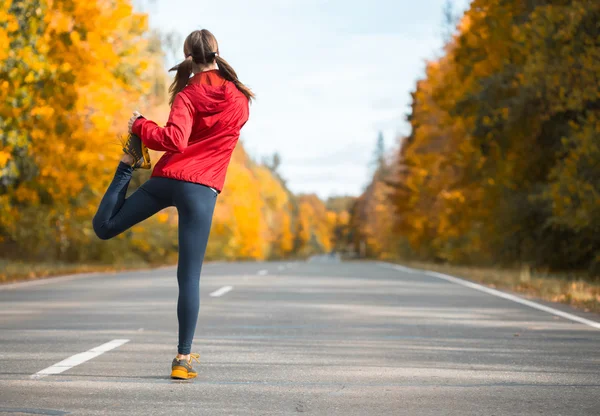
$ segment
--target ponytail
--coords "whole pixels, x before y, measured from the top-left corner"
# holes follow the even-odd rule
[[[239,80],[236,72],[227,61],[222,58],[218,55],[216,55],[216,63],[217,63],[220,75],[225,79],[234,83],[238,90],[242,92],[250,102],[256,95],[246,86]]]
[[[187,38],[184,43],[184,52],[186,59],[168,71],[177,71],[175,78],[169,89],[170,97],[169,104],[172,105],[177,94],[185,88],[192,73],[193,65],[195,63],[204,67],[208,65],[216,62],[221,77],[233,83],[246,97],[250,102],[255,97],[254,93],[240,81],[234,69],[222,58],[218,54],[219,49],[216,39],[212,33],[205,29],[193,31]]]
[[[170,86],[169,90],[170,96],[169,101],[169,105],[171,106],[177,94],[184,89],[192,73],[192,57],[188,56],[185,60],[180,63],[169,70],[169,72],[173,71],[177,71],[173,82]]]

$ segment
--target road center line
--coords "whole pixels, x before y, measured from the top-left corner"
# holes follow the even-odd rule
[[[264,269],[259,271],[258,270],[257,274],[263,276],[268,274],[268,270]]]
[[[233,289],[233,286],[225,286],[211,293],[210,294],[211,297],[219,297],[225,294]]]
[[[68,358],[42,370],[30,376],[30,378],[35,379],[43,378],[48,375],[58,374],[94,358],[106,352],[116,348],[128,342],[128,339],[116,339],[82,353],[76,354]]]
[[[600,323],[572,314],[522,298],[466,280],[452,276],[432,271],[405,268],[401,266],[402,269],[394,267],[397,265],[390,265],[399,270],[403,271],[412,270],[411,273],[421,273],[467,287],[495,296],[539,310],[577,322],[587,325],[596,329],[600,329]],[[386,263],[379,263],[382,265]]]

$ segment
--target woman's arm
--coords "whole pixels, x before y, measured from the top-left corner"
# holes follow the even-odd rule
[[[159,126],[154,122],[141,117],[136,120],[132,127],[132,132],[138,136],[149,149],[160,151],[167,151],[181,153],[187,148],[188,142],[191,132],[193,117],[193,106],[183,94],[177,94],[172,105],[168,121],[164,128]]]

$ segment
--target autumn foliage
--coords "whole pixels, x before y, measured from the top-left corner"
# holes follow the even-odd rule
[[[403,255],[415,258],[467,264],[528,264],[539,268],[588,270],[593,276],[600,273],[600,1],[588,0],[523,2],[516,0],[474,0],[458,26],[457,33],[446,46],[444,56],[427,64],[425,77],[415,87],[410,117],[411,133],[403,141],[386,174],[377,173],[368,189],[355,206],[352,221],[357,232],[355,243],[366,242],[372,256]]]
[[[108,242],[100,242],[93,233],[91,221],[101,197],[113,175],[120,152],[116,137],[126,133],[126,123],[132,110],[139,109],[149,117],[164,120],[168,113],[165,91],[167,83],[159,37],[147,28],[147,16],[134,11],[129,0],[94,1],[72,0],[0,0],[0,180],[0,252],[2,257],[35,260],[85,261],[111,263],[142,259],[154,263],[174,262],[177,251],[177,215],[173,209],[168,209]],[[269,259],[322,252],[331,249],[330,215],[317,197],[297,197],[290,193],[279,176],[266,167],[251,160],[240,145],[233,158],[224,192],[219,196],[207,257],[215,259]],[[131,191],[148,178],[144,171],[133,178]]]
[[[313,195],[305,195],[295,196],[287,189],[277,173],[272,171],[267,166],[257,164],[248,157],[241,144],[238,144],[228,171],[224,192],[219,197],[216,208],[207,251],[207,257],[215,259],[278,259],[297,256],[304,257],[314,254],[327,252],[331,249],[332,229],[328,220],[328,213],[323,202]]]

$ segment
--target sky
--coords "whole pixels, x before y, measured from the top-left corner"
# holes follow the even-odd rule
[[[410,132],[405,117],[409,110],[410,96],[417,80],[424,76],[425,61],[440,56],[443,43],[443,11],[445,0],[229,0],[225,1],[189,0],[151,0],[140,7],[150,15],[150,25],[164,32],[174,31],[181,34],[182,40],[193,30],[205,28],[210,30],[218,39],[221,56],[233,66],[241,81],[253,89],[257,97],[250,110],[250,119],[242,131],[241,139],[248,153],[257,161],[278,151],[282,161],[279,169],[293,193],[315,193],[322,198],[341,195],[360,195],[369,181],[376,140],[379,132],[383,132],[387,150],[397,148],[400,138]],[[469,0],[454,0],[454,9],[460,13],[467,5]]]

